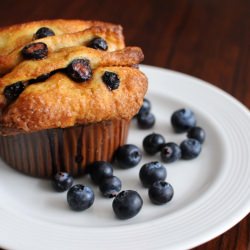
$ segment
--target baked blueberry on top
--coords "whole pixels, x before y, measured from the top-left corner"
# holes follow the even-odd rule
[[[97,37],[93,39],[89,42],[88,47],[92,48],[106,51],[108,48],[107,42],[102,38],[101,37]]]
[[[36,42],[38,43],[32,43],[25,46],[22,50],[22,54],[25,59],[34,59],[39,60],[44,58],[47,57],[48,53],[48,48],[46,44],[41,42]]]
[[[118,88],[120,83],[120,80],[117,74],[113,72],[111,72],[105,71],[102,77],[103,82],[105,83],[110,90],[114,90]]]
[[[92,70],[90,66],[90,63],[88,59],[74,59],[67,67],[66,72],[67,70],[67,75],[73,80],[77,82],[84,82],[88,80],[92,77]]]
[[[34,35],[34,39],[39,39],[50,36],[54,36],[55,34],[53,30],[47,27],[41,27],[41,29],[40,27]]]

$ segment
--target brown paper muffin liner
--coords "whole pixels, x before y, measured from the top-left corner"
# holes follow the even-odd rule
[[[126,142],[128,133],[129,123],[131,122],[124,120],[113,120],[87,125],[83,125],[66,128],[59,128],[39,131],[37,132],[5,136],[0,136],[0,156],[9,166],[25,174],[42,178],[49,178],[59,171],[64,171],[68,172],[74,176],[78,176],[83,175],[86,171],[86,166],[95,161],[99,160],[108,161],[112,161],[115,150]]]

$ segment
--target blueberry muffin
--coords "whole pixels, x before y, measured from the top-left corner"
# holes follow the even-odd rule
[[[75,176],[84,174],[87,165],[97,160],[111,161],[115,151],[118,147],[126,142],[130,120],[138,111],[143,101],[147,88],[147,77],[136,67],[143,59],[143,51],[137,47],[125,47],[121,26],[112,24],[95,21],[63,20],[50,20],[23,24],[1,29],[0,36],[0,156],[7,164],[23,173],[37,177],[47,178],[59,171],[66,171]],[[6,37],[13,37],[8,43]]]

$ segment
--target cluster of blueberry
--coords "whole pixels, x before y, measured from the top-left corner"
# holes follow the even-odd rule
[[[113,201],[113,209],[118,218],[123,219],[127,219],[132,217],[136,215],[140,210],[142,206],[143,201],[139,194],[135,191],[131,190],[127,190],[120,192],[122,185],[121,180],[117,177],[113,175],[113,167],[110,163],[103,161],[97,161],[92,164],[88,167],[88,172],[92,180],[95,184],[99,186],[100,191],[104,197],[109,198],[116,197]],[[68,190],[67,195],[67,201],[71,209],[77,211],[82,211],[88,209],[94,202],[95,196],[93,191],[90,187],[80,184],[73,185],[74,180],[72,176],[67,173],[63,172],[59,172],[53,177],[52,184],[55,190],[59,192],[63,192]]]
[[[168,142],[166,143],[165,139],[161,134],[153,133],[146,136],[143,141],[143,147],[145,151],[148,155],[154,155],[159,152],[161,156],[161,160],[166,163],[171,163],[182,158],[186,160],[196,158],[200,154],[202,147],[201,146],[205,139],[205,131],[200,127],[196,127],[196,119],[193,112],[188,109],[181,109],[174,112],[171,118],[171,122],[174,129],[176,133],[180,133],[187,132],[187,139],[183,140],[180,145],[179,145],[174,142]]]
[[[150,155],[154,155],[160,152],[162,162],[171,163],[179,159],[192,159],[197,157],[201,151],[201,145],[205,139],[205,131],[201,128],[196,126],[196,119],[193,112],[188,109],[182,109],[174,112],[171,118],[171,122],[174,129],[177,133],[187,132],[187,138],[179,146],[173,142],[166,143],[165,139],[162,135],[154,133],[150,134],[143,139],[143,147],[145,152]],[[100,192],[107,198],[114,198],[112,205],[115,215],[120,219],[128,219],[133,217],[138,214],[142,207],[143,201],[139,193],[133,190],[127,190],[121,191],[122,185],[121,180],[117,177],[113,175],[113,167],[110,163],[102,161],[96,161],[88,167],[87,171],[94,183],[99,186]],[[165,181],[167,174],[166,169],[162,163],[158,161],[155,161],[144,164],[139,171],[139,178],[143,186],[148,189],[148,195],[151,202],[158,205],[164,204],[168,202],[173,198],[174,190],[171,184]],[[67,199],[70,208],[77,211],[81,211],[90,207],[94,202],[95,197],[93,190],[89,187],[79,184],[73,186],[73,179],[68,173],[57,173],[53,180],[53,185],[56,190],[61,192],[68,190]],[[142,151],[135,145],[127,144],[119,147],[115,154],[115,162],[118,167],[124,169],[128,169],[138,165],[142,158]],[[141,126],[139,117],[146,114],[150,114],[151,104],[149,100],[144,99],[144,103],[137,116],[139,127],[145,128],[148,126]]]
[[[144,187],[148,188],[148,195],[152,203],[159,205],[160,205],[164,204],[168,202],[173,198],[174,192],[172,185],[165,181],[167,174],[166,168],[160,163],[160,162],[156,161],[154,162],[150,162],[143,165],[140,170],[139,175],[141,181]]]

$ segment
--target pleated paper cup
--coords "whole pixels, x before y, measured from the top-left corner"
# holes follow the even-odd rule
[[[130,121],[122,120],[112,120],[86,125],[82,125],[66,128],[59,128],[39,131],[37,132],[5,136],[0,136],[0,156],[9,166],[25,174],[36,177],[45,178],[51,178],[57,171],[65,171],[74,176],[79,176],[84,174],[87,166],[95,161],[112,161],[115,152],[118,147],[126,143]]]

